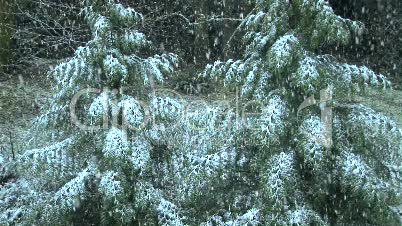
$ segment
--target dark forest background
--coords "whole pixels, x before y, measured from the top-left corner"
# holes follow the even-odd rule
[[[218,59],[234,57],[240,52],[242,32],[235,29],[253,8],[254,1],[248,0],[161,0],[157,1],[141,0],[127,0],[123,3],[132,6],[145,15],[145,21],[141,29],[153,42],[154,47],[179,54],[191,68],[199,69],[204,67],[206,63],[213,62]],[[73,51],[79,46],[84,44],[90,37],[80,10],[80,0],[0,0],[0,81],[16,75],[23,76],[39,76],[47,70],[49,66],[72,55]],[[368,65],[376,71],[384,74],[393,80],[396,88],[400,87],[402,68],[402,62],[400,58],[402,51],[402,2],[398,0],[329,0],[335,11],[341,16],[363,22],[366,26],[366,30],[362,37],[352,41],[348,47],[333,46],[323,50],[349,62]]]

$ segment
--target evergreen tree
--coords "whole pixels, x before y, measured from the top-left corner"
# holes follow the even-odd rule
[[[36,122],[38,128],[55,128],[51,132],[53,143],[43,148],[30,150],[19,156],[14,167],[20,176],[19,180],[1,191],[1,223],[27,225],[206,225],[327,225],[350,224],[397,225],[401,223],[393,207],[401,204],[401,131],[391,119],[364,106],[330,101],[332,93],[359,92],[368,86],[389,88],[389,81],[367,68],[338,62],[330,56],[317,54],[323,46],[336,43],[347,44],[352,37],[361,33],[362,24],[336,16],[325,0],[258,0],[255,8],[242,24],[248,33],[244,36],[246,48],[243,58],[213,63],[198,78],[220,88],[206,96],[181,96],[174,92],[160,91],[165,77],[173,72],[179,60],[172,54],[151,56],[153,46],[133,26],[141,23],[142,16],[133,9],[108,1],[87,0],[84,10],[94,38],[84,47],[79,48],[72,59],[58,65],[49,74],[57,83],[56,93],[47,109]],[[94,99],[90,93],[78,94],[89,87],[103,87],[103,91]],[[73,123],[78,120],[90,122],[91,128],[78,127]],[[320,95],[320,103],[313,107],[314,95]],[[71,108],[77,111],[71,119]],[[73,101],[77,95],[81,96],[80,101]]]
[[[23,225],[44,225],[97,224],[99,218],[104,225],[141,223],[147,216],[141,214],[154,206],[153,201],[159,201],[157,192],[146,178],[150,162],[149,142],[141,136],[142,130],[129,135],[116,127],[119,120],[129,127],[133,127],[139,124],[144,116],[138,97],[146,100],[152,98],[151,86],[163,81],[164,76],[172,72],[179,62],[175,54],[166,54],[149,56],[153,51],[151,43],[133,27],[141,25],[143,16],[131,8],[112,1],[87,0],[83,11],[92,33],[92,38],[86,46],[78,48],[72,58],[59,64],[48,74],[55,82],[55,94],[43,114],[34,122],[39,131],[50,130],[53,143],[43,148],[30,150],[19,156],[14,168],[23,178],[3,192],[1,225],[8,225],[17,222]],[[109,115],[113,124],[106,130],[82,130],[77,128],[74,120],[88,119],[92,126],[96,126],[100,119]],[[70,106],[74,97],[88,87],[103,89],[102,93],[91,102],[93,93],[87,92],[79,99],[74,107]],[[75,117],[69,117],[72,109],[76,110]],[[127,88],[131,95],[123,93],[123,87]],[[131,141],[126,138],[132,135],[137,137]]]
[[[362,24],[335,15],[328,2],[321,0],[259,0],[253,14],[249,15],[242,25],[247,32],[243,40],[247,46],[243,59],[220,62],[208,66],[204,74],[205,78],[216,80],[230,91],[237,88],[245,101],[256,101],[263,106],[261,118],[256,123],[261,129],[256,133],[242,133],[242,139],[250,135],[251,145],[246,150],[255,150],[254,155],[248,160],[253,171],[260,179],[257,188],[258,193],[256,209],[261,210],[262,221],[268,225],[336,225],[344,223],[352,224],[397,225],[401,223],[394,207],[401,203],[400,159],[401,149],[401,131],[391,119],[364,106],[338,103],[330,100],[333,93],[339,95],[364,91],[367,86],[388,88],[390,83],[382,75],[378,75],[366,67],[337,62],[332,56],[319,54],[322,48],[328,45],[346,45],[350,41],[362,34],[364,28]],[[317,107],[304,108],[314,102],[314,96],[321,95]],[[255,147],[256,141],[262,141],[262,145]]]

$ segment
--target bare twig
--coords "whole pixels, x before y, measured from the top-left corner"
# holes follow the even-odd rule
[[[154,21],[152,22],[158,21],[165,20],[172,17],[178,17],[182,19],[186,22],[187,26],[190,27],[196,25],[207,23],[215,22],[220,21],[229,21],[240,22],[244,21],[244,19],[236,18],[232,18],[216,17],[206,18],[205,15],[201,15],[204,17],[202,19],[196,22],[192,22],[186,17],[182,14],[178,13],[174,13],[166,15],[156,18],[151,18],[147,21]]]
[[[223,50],[224,55],[226,56],[226,54],[231,43],[237,33],[241,30],[244,25],[246,20],[244,19],[240,25],[238,26],[229,39],[226,44]],[[257,9],[257,7],[253,7],[255,8],[246,16],[246,18],[250,15],[254,13]]]
[[[192,25],[196,25],[206,23],[221,21],[228,21],[239,22],[243,22],[244,20],[245,19],[235,18],[231,18],[215,17],[211,17],[213,18],[206,19],[202,21],[198,22],[192,23]]]
[[[182,14],[178,13],[174,13],[166,15],[165,15],[161,17],[155,18],[157,19],[151,18],[150,19],[150,20],[157,21],[165,20],[172,17],[178,17],[182,18],[189,26],[191,24],[190,20]]]

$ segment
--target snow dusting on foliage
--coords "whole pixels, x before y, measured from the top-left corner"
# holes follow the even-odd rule
[[[77,49],[74,56],[57,65],[47,76],[55,81],[54,95],[35,123],[36,128],[52,131],[51,141],[41,148],[24,151],[17,155],[12,167],[17,177],[0,185],[0,225],[77,225],[81,224],[108,225],[164,225],[169,226],[192,225],[212,226],[275,225],[401,225],[401,219],[395,215],[394,208],[402,203],[401,182],[402,134],[400,128],[391,118],[364,106],[348,103],[337,103],[325,91],[332,87],[335,95],[347,92],[361,92],[368,87],[387,88],[391,85],[385,77],[364,66],[351,65],[324,53],[331,46],[346,45],[356,35],[361,35],[363,29],[361,24],[335,14],[326,0],[257,0],[254,10],[240,22],[239,33],[243,32],[243,53],[226,56],[207,65],[201,73],[185,72],[188,78],[174,71],[183,66],[179,56],[156,47],[147,39],[148,32],[142,33],[149,24],[149,12],[141,7],[134,9],[134,4],[119,3],[112,0],[105,1],[87,0],[83,10],[93,38],[86,45]],[[202,83],[209,86],[204,93],[191,94],[169,89],[177,83]],[[172,18],[161,18],[160,24],[169,24],[171,20],[187,20],[177,12]],[[97,129],[82,130],[74,123],[78,120]],[[72,104],[76,113],[76,118],[70,116]],[[80,101],[73,102],[78,95]],[[331,145],[325,143],[329,138]]]

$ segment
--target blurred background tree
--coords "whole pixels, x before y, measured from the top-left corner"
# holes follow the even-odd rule
[[[8,25],[14,22],[13,18],[10,14],[10,6],[9,1],[5,0],[0,0],[0,52],[0,71],[1,73],[4,69],[4,65],[7,65],[9,61],[10,49],[11,43],[12,31]]]

